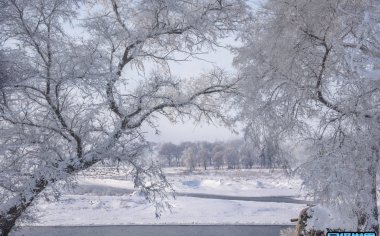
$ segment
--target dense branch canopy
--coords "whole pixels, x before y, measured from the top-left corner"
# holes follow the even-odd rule
[[[119,1],[41,0],[0,0],[0,21],[1,25],[0,40],[2,57],[0,67],[1,82],[0,117],[0,167],[1,171],[0,186],[1,207],[0,212],[0,226],[4,234],[12,228],[16,220],[40,193],[49,185],[68,178],[74,174],[104,160],[128,163],[135,171],[136,185],[144,190],[149,198],[163,195],[162,190],[169,186],[161,172],[142,157],[146,151],[147,143],[140,128],[144,123],[155,127],[155,117],[160,114],[172,119],[177,116],[186,116],[225,119],[225,114],[218,107],[231,93],[235,93],[237,80],[217,70],[193,80],[178,78],[171,75],[168,61],[188,59],[217,45],[219,39],[227,36],[245,20],[246,7],[243,0],[207,1],[149,0]],[[132,72],[135,67],[140,73],[137,79]]]

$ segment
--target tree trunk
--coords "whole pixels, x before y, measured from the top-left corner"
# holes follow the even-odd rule
[[[8,210],[0,215],[0,236],[7,236],[15,225],[17,220],[32,203],[41,192],[47,187],[49,183],[54,183],[60,179],[51,179],[48,181],[42,178],[33,178],[33,176],[31,180],[35,179],[35,181],[31,182],[31,186],[35,186],[31,190],[25,193],[21,193],[13,199],[8,200],[6,204],[10,203]],[[82,165],[75,167],[71,165],[67,165],[65,169],[67,174],[74,174],[79,171],[87,169],[97,163],[100,159],[94,158],[93,159],[82,163]]]
[[[363,210],[366,209],[370,209],[370,211],[368,212],[364,211],[360,211],[358,215],[358,231],[361,232],[371,231],[371,232],[375,231],[377,236],[378,234],[379,236],[379,227],[378,216],[379,216],[377,204],[377,184],[376,179],[377,175],[378,157],[378,152],[377,152],[372,164],[368,169],[368,173],[370,178],[370,201],[368,202],[363,203],[363,204],[364,205],[359,208],[363,207]]]
[[[7,236],[15,225],[16,221],[22,214],[25,210],[33,201],[38,195],[41,192],[45,189],[48,183],[46,180],[40,179],[35,182],[35,188],[30,192],[31,196],[26,197],[24,196],[20,196],[20,200],[15,202],[13,206],[9,208],[9,210],[1,215],[0,216],[0,236]]]

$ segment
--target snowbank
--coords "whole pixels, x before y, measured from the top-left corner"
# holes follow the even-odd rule
[[[326,229],[339,229],[350,232],[357,230],[353,226],[358,225],[352,217],[345,216],[337,209],[329,208],[319,205],[307,209],[307,213],[310,218],[308,219],[306,229],[309,230],[313,229],[314,230],[322,230],[326,231]]]

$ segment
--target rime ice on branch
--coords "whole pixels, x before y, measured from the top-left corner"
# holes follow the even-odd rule
[[[143,161],[140,157],[148,145],[140,128],[144,123],[155,127],[155,115],[160,114],[169,117],[188,116],[225,119],[225,115],[216,105],[224,102],[228,95],[235,92],[236,80],[217,70],[194,81],[187,81],[171,76],[168,61],[188,59],[205,49],[213,48],[219,39],[227,36],[245,21],[245,3],[240,0],[206,0],[202,1],[162,0],[118,0],[100,1],[62,0],[0,0],[1,53],[5,55],[6,63],[1,62],[1,79],[5,79],[3,69],[12,68],[12,75],[1,85],[0,112],[0,166],[1,170],[0,185],[1,200],[0,219],[1,235],[7,235],[21,215],[37,196],[47,188],[62,180],[66,180],[74,174],[104,160],[128,164],[133,170],[136,186],[141,188],[149,199],[156,202],[159,209],[162,205],[159,200],[166,195],[163,190],[170,187],[159,168]],[[132,87],[127,68],[136,67],[142,70],[148,61],[159,69],[145,77]]]
[[[379,1],[370,0],[361,1],[349,0],[345,1],[335,0],[268,0],[263,8],[257,10],[256,20],[241,33],[245,44],[236,50],[237,54],[235,62],[245,80],[241,83],[245,96],[245,102],[240,102],[242,119],[248,124],[246,128],[247,134],[254,138],[272,140],[276,142],[300,140],[303,145],[310,148],[303,154],[309,158],[299,169],[305,179],[305,184],[311,191],[312,195],[322,202],[340,207],[345,213],[357,219],[357,230],[379,232],[376,177],[379,169],[380,127],[380,13]]]

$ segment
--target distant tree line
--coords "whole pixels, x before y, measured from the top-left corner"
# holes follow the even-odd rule
[[[183,142],[177,145],[169,142],[158,146],[158,157],[162,167],[187,167],[188,170],[202,169],[206,170],[210,168],[219,169],[240,169],[263,168],[288,168],[288,162],[280,147],[271,142],[267,142],[260,147],[258,147],[251,143],[243,140],[232,140],[234,141],[222,142],[209,142],[205,141],[199,142]]]

